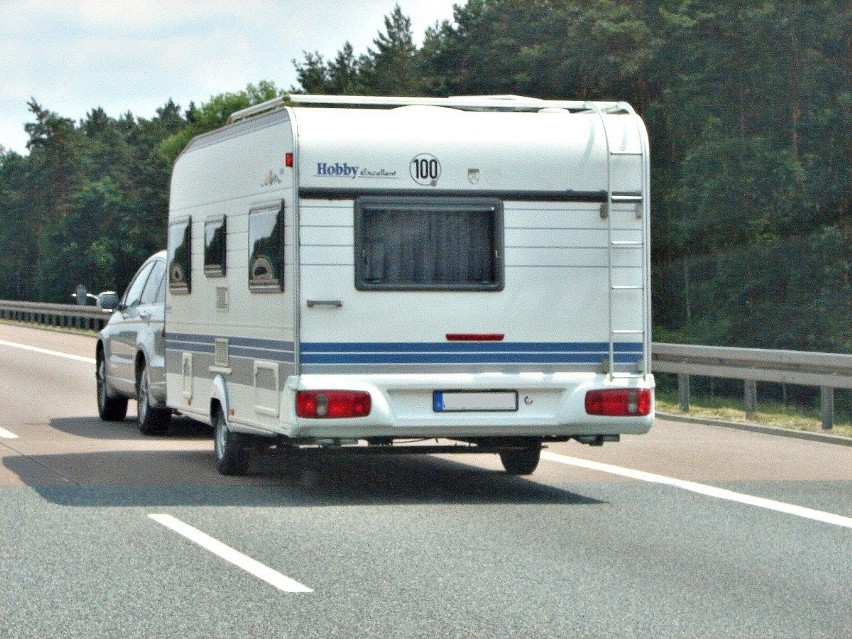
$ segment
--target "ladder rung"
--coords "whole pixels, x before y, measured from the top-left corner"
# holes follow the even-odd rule
[[[641,195],[617,195],[613,194],[611,197],[611,201],[614,203],[637,203],[642,201],[643,199]]]
[[[613,240],[610,244],[614,247],[642,247],[642,241],[619,240]]]
[[[642,290],[645,288],[640,285],[613,285],[611,290]]]
[[[610,153],[611,155],[622,156],[641,156],[643,155],[642,151],[621,151],[611,150]]]
[[[640,329],[639,330],[623,329],[613,329],[612,334],[615,335],[644,335],[644,331]]]

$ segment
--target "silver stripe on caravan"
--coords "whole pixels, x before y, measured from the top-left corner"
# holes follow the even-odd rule
[[[229,368],[228,379],[231,384],[254,385],[254,362],[260,360],[279,364],[279,377],[283,379],[295,373],[294,352],[294,342],[285,341],[227,337],[228,345]],[[215,340],[224,338],[217,336],[168,333],[166,337],[166,373],[182,375],[182,353],[192,353],[194,361],[194,376],[211,380],[222,371],[222,367],[215,364]]]

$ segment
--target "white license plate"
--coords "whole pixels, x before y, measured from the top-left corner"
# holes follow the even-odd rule
[[[512,412],[518,410],[518,395],[516,391],[434,391],[433,396],[433,408],[435,412]]]

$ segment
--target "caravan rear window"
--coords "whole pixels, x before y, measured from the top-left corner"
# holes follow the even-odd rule
[[[357,290],[445,290],[486,291],[503,290],[503,225],[502,204],[499,200],[482,198],[405,198],[361,197],[355,203],[355,282]]]

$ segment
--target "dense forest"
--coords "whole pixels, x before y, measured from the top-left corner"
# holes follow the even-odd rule
[[[333,59],[311,51],[294,62],[298,80],[297,92],[378,95],[434,95],[517,94],[546,98],[624,100],[632,103],[648,124],[652,148],[653,307],[655,340],[852,353],[852,204],[850,197],[852,74],[852,7],[844,0],[743,0],[721,3],[711,0],[470,0],[456,6],[452,18],[431,27],[417,45],[408,19],[397,6],[388,14],[371,47],[359,54],[345,41]],[[214,96],[204,103],[183,108],[169,101],[149,120],[126,113],[114,118],[97,107],[76,123],[32,99],[27,156],[0,150],[0,298],[65,302],[80,281],[93,290],[122,289],[145,256],[164,246],[170,166],[192,136],[222,125],[232,111],[283,94],[272,82],[260,81],[241,91]]]

